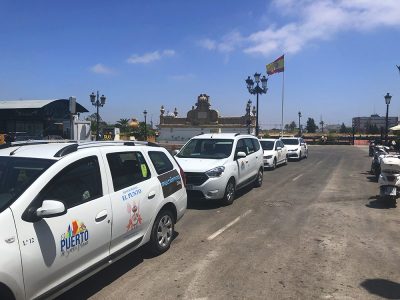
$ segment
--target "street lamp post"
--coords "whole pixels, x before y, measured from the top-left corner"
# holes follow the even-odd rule
[[[247,124],[248,130],[248,134],[252,133],[251,132],[251,113],[250,115],[251,107],[251,103],[252,103],[250,99],[249,99],[246,106]]]
[[[392,96],[388,93],[383,97],[385,98],[385,102],[387,106],[386,115],[386,124],[385,137],[385,141],[387,145],[388,143],[388,116],[389,106]]]
[[[144,123],[145,127],[145,132],[144,130],[145,137],[145,141],[147,141],[147,113],[146,109],[143,111],[145,124]]]
[[[97,111],[96,116],[96,141],[98,140],[99,134],[99,107],[103,107],[105,104],[106,98],[103,94],[100,98],[99,95],[99,91],[97,91],[97,96],[95,95],[93,91],[90,95],[90,98],[92,105],[96,107]]]
[[[322,121],[320,121],[321,129],[322,134],[324,131],[324,126],[323,128],[324,124],[324,121],[320,120]]]
[[[259,73],[255,73],[254,76],[254,80],[250,78],[250,75],[246,80],[246,82],[249,93],[257,96],[257,100],[256,105],[257,106],[256,111],[256,135],[258,138],[259,132],[259,100],[259,94],[266,94],[267,90],[268,90],[267,85],[267,83],[268,79],[264,76],[260,79],[261,74]],[[261,88],[259,84],[261,80]],[[256,83],[256,85],[254,88],[254,83]]]
[[[298,114],[299,120],[299,136],[301,136],[301,124],[300,126],[301,122],[300,124],[300,119],[302,116],[301,112],[299,110]]]

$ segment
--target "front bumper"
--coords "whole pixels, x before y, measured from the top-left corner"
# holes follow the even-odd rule
[[[274,159],[273,157],[268,159],[264,158],[263,159],[263,163],[265,168],[269,168],[273,167],[273,163]]]
[[[228,179],[222,175],[221,177],[209,178],[203,183],[200,185],[196,185],[188,183],[186,186],[187,192],[189,197],[201,198],[210,199],[222,199],[224,196],[227,183]]]
[[[300,151],[298,150],[296,151],[288,151],[287,156],[288,154],[288,158],[300,158]]]

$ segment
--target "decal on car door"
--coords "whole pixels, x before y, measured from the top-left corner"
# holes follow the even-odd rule
[[[138,206],[134,203],[131,206],[128,202],[127,207],[127,211],[130,217],[129,218],[128,224],[126,227],[128,232],[129,231],[135,229],[136,227],[142,223],[142,218],[140,214]]]
[[[87,246],[89,239],[89,232],[86,227],[84,223],[76,220],[73,220],[71,224],[68,225],[66,232],[61,235],[61,256],[68,256],[71,252],[78,251],[82,247]]]
[[[174,169],[164,174],[158,176],[158,178],[161,184],[163,192],[164,198],[165,198],[171,195],[182,188],[182,185],[181,178],[178,172]]]

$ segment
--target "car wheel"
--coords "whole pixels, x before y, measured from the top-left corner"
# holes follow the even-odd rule
[[[163,209],[165,210],[160,211],[155,220],[153,226],[149,244],[151,252],[155,255],[159,255],[163,253],[169,249],[171,244],[174,232],[174,224],[175,222],[174,217],[171,211],[167,209]]]
[[[284,163],[286,166],[288,162],[288,155],[286,155]]]
[[[225,194],[223,199],[222,200],[225,205],[230,205],[233,203],[235,196],[236,189],[235,184],[235,182],[233,178],[231,178],[228,182],[225,190]]]
[[[260,168],[258,172],[256,180],[255,179],[254,186],[257,187],[261,187],[263,182],[263,170]]]
[[[275,170],[277,166],[277,161],[275,157],[274,159],[272,169],[273,170]]]
[[[308,150],[306,150],[305,155],[306,160],[308,157]]]
[[[302,158],[302,152],[300,151],[298,160],[300,161]]]

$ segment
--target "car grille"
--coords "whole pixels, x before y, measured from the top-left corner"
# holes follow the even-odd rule
[[[204,173],[196,172],[185,172],[186,178],[186,182],[187,184],[191,184],[196,186],[200,186],[201,185],[208,180],[208,176]]]
[[[395,181],[396,177],[392,175],[388,175],[386,176],[388,180],[389,181]]]

